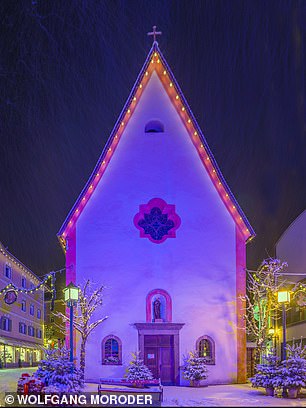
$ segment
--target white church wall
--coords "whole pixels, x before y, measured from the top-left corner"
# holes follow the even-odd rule
[[[153,289],[162,288],[170,293],[173,306],[173,322],[186,323],[180,332],[180,364],[183,364],[182,355],[194,349],[197,338],[203,335],[210,335],[216,342],[216,366],[209,366],[211,382],[232,382],[236,380],[237,362],[236,319],[236,264],[235,225],[204,168],[187,132],[154,72],[127,126],[114,155],[100,182],[78,220],[76,230],[76,267],[78,284],[88,278],[95,282],[106,286],[103,308],[99,311],[99,315],[109,315],[108,320],[99,327],[90,338],[86,349],[87,365],[86,378],[110,376],[119,377],[125,372],[123,367],[101,365],[101,343],[103,338],[111,333],[122,339],[124,364],[130,360],[130,353],[136,350],[138,342],[138,333],[133,323],[146,321],[146,295]],[[141,238],[132,220],[142,204],[146,204],[154,196],[176,206],[176,213],[181,217],[181,224],[176,233],[176,238],[169,238],[161,244],[152,243],[146,238]],[[165,126],[165,133],[144,133],[145,124],[151,119],[159,119]]]

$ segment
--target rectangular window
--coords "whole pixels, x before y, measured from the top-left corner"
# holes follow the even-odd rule
[[[23,277],[22,278],[21,284],[22,288],[26,288],[26,279],[27,278]]]
[[[30,315],[34,316],[34,304],[31,304],[30,307]]]
[[[30,326],[28,326],[28,335],[34,337],[35,333],[34,335],[34,327]]]
[[[12,278],[12,269],[10,265],[8,264],[6,264],[5,267],[5,276],[10,279]]]
[[[41,310],[39,309],[37,309],[37,318],[40,319],[41,317]]]
[[[26,310],[26,301],[24,300],[22,300],[21,305],[21,310],[25,312]]]
[[[37,329],[36,332],[36,337],[40,339],[42,338],[42,330],[41,329]]]
[[[26,331],[27,327],[26,324],[20,322],[19,325],[19,333],[24,334],[26,334],[27,330]]]
[[[12,329],[12,323],[11,319],[8,318],[3,316],[1,319],[1,329],[5,331],[11,331]]]

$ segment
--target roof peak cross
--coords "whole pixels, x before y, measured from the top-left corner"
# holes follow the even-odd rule
[[[156,38],[157,35],[162,35],[162,32],[160,31],[156,31],[156,26],[153,26],[153,30],[152,32],[148,32],[147,35],[149,36],[153,36],[153,44],[156,43],[157,43]]]

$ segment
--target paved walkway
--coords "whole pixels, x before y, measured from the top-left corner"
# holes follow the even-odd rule
[[[241,407],[306,407],[306,389],[303,395],[305,398],[299,398],[295,400],[277,397],[266,397],[263,389],[255,389],[247,384],[242,385],[218,385],[199,388],[181,387],[164,387],[164,399],[163,406],[192,406],[199,407],[203,406],[230,407],[236,406]],[[5,392],[16,392],[17,380],[23,372],[33,373],[37,368],[25,368],[21,369],[0,369],[0,400],[2,400]],[[97,392],[97,384],[86,384],[84,391],[93,392]]]

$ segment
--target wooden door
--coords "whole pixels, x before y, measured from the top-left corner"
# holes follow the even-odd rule
[[[144,361],[147,366],[151,371],[155,379],[156,378],[160,378],[163,385],[170,385],[174,384],[174,342],[173,335],[149,335],[144,337]]]

